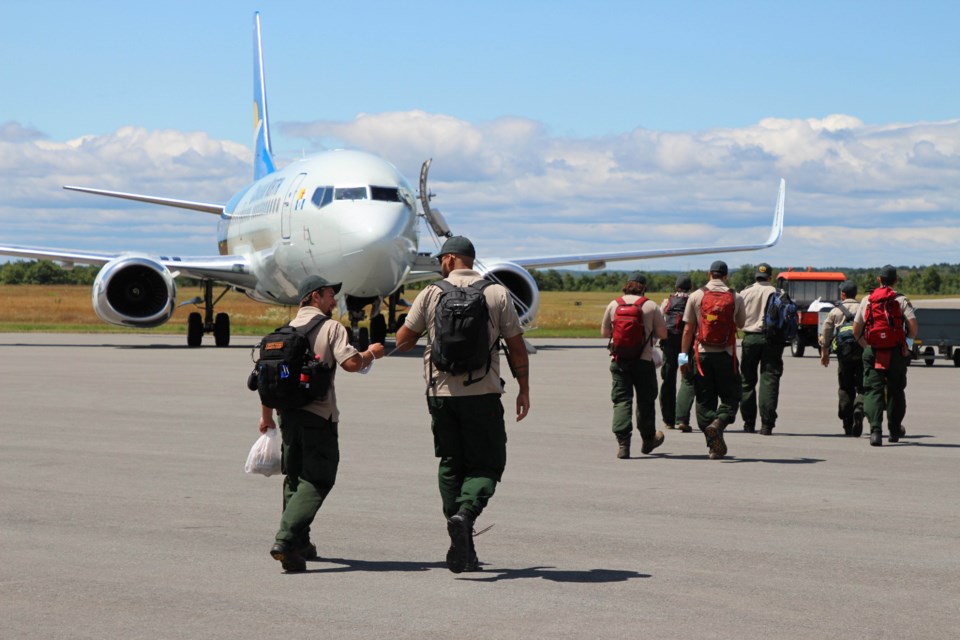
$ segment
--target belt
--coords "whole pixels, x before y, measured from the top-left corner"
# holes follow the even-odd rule
[[[764,332],[760,331],[755,331],[749,332],[751,331],[745,331],[744,334],[747,335],[760,335]]]

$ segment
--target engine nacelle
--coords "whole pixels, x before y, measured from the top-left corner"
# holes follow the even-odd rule
[[[486,265],[482,268],[476,267],[479,273],[487,279],[502,285],[510,291],[522,325],[527,325],[535,318],[539,304],[539,290],[533,277],[526,269],[510,262],[504,262]]]
[[[117,257],[103,266],[99,272],[94,283],[92,299],[94,310],[103,321],[114,325],[145,328],[159,326],[168,321],[174,312],[176,287],[173,275],[165,266],[147,256],[127,256]]]

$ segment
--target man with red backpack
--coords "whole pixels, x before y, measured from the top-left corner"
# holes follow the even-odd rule
[[[907,368],[913,343],[918,327],[914,308],[907,298],[893,290],[898,278],[895,267],[887,265],[882,268],[878,280],[879,286],[861,304],[854,320],[853,335],[864,349],[863,358],[864,414],[871,427],[870,446],[882,446],[882,434],[883,414],[886,409],[890,443],[896,443],[904,433],[902,422],[906,412],[905,389],[907,382]]]
[[[664,433],[655,429],[655,408],[658,391],[656,367],[653,362],[653,340],[666,338],[668,332],[658,305],[645,297],[646,279],[641,273],[633,273],[623,288],[624,295],[610,302],[606,308],[601,325],[601,336],[610,339],[609,345],[611,361],[613,415],[612,430],[618,441],[618,459],[629,458],[632,427],[633,396],[636,391],[637,403],[636,408],[637,426],[643,442],[641,452],[647,455],[663,443]]]
[[[723,437],[724,428],[735,420],[738,409],[741,391],[741,381],[736,362],[736,331],[744,326],[746,316],[743,298],[727,285],[728,268],[725,262],[718,260],[710,265],[710,280],[707,285],[690,294],[684,314],[685,325],[678,362],[682,376],[693,370],[698,426],[705,435],[710,459],[722,459],[728,450]]]
[[[666,429],[677,429],[685,433],[691,431],[690,422],[690,415],[694,400],[693,377],[685,376],[680,377],[679,391],[677,385],[678,369],[677,358],[680,352],[683,331],[684,327],[683,316],[692,284],[690,276],[685,274],[678,276],[675,285],[675,292],[666,298],[660,306],[667,328],[667,337],[659,343],[663,354],[663,364],[661,368],[662,383],[659,396],[661,416]]]

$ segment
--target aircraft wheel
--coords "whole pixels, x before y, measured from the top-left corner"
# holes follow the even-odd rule
[[[201,344],[203,333],[203,322],[201,314],[197,312],[189,313],[187,327],[187,343],[189,347],[199,347]]]
[[[791,355],[794,357],[803,357],[805,349],[805,345],[799,336],[797,336],[791,341],[790,345]]]
[[[224,347],[229,346],[230,338],[230,324],[229,315],[226,313],[218,313],[215,318],[214,329],[215,344],[219,347]]]
[[[359,330],[359,335],[356,347],[359,351],[364,351],[368,348],[370,343],[369,330],[365,327],[360,327]]]
[[[386,319],[383,314],[379,314],[371,318],[370,325],[370,341],[376,343],[385,344],[387,332]]]
[[[953,354],[953,358],[954,366],[956,367],[960,367],[960,350],[955,350]]]
[[[931,366],[934,364],[935,356],[935,351],[933,347],[926,347],[924,351],[924,361],[927,366]]]

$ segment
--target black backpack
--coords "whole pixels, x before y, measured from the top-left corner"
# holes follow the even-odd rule
[[[315,400],[323,400],[329,391],[332,371],[328,364],[318,359],[307,336],[330,318],[321,314],[302,327],[283,326],[263,338],[259,344],[259,355],[254,370],[248,378],[248,388],[259,392],[261,403],[267,407],[283,410],[301,407]]]
[[[679,349],[685,325],[683,318],[689,295],[671,294],[668,299],[667,307],[664,313],[664,318],[668,334],[666,341],[668,344]]]
[[[465,386],[478,382],[489,372],[492,358],[492,349],[490,345],[490,316],[484,293],[485,288],[493,283],[483,279],[462,288],[443,279],[434,283],[441,291],[435,310],[434,338],[431,348],[431,365],[438,370],[455,375],[470,374]],[[485,373],[479,378],[473,379],[473,372],[485,367]]]
[[[841,302],[836,304],[844,316],[845,320],[834,329],[834,337],[832,343],[832,350],[836,353],[839,360],[848,361],[860,360],[863,350],[857,342],[853,334],[853,324],[855,316]]]

